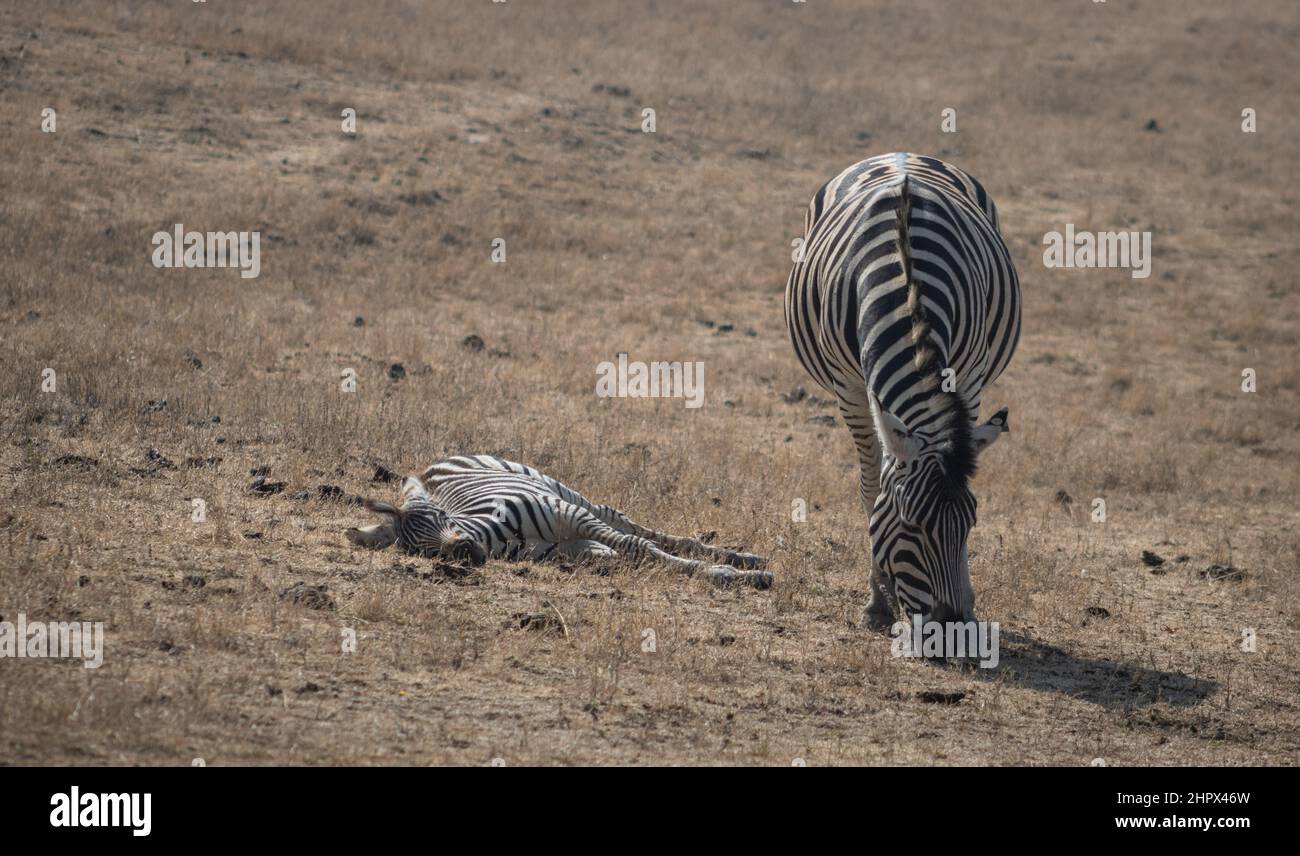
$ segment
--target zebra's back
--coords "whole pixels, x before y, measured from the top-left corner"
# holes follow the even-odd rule
[[[493,456],[478,455],[451,457],[426,468],[421,477],[435,504],[453,514],[488,514],[503,497],[539,497],[552,496],[590,510],[594,505],[580,494],[553,478],[532,467]]]

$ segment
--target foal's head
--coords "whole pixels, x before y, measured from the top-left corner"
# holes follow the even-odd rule
[[[381,523],[373,526],[348,529],[346,535],[353,543],[373,549],[381,549],[395,543],[403,552],[429,557],[437,556],[480,565],[486,561],[486,550],[454,523],[446,512],[433,504],[422,482],[414,476],[409,476],[403,481],[398,505],[372,500],[365,500],[365,507],[383,518]]]

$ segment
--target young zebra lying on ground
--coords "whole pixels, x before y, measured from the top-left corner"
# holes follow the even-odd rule
[[[739,583],[765,589],[771,585],[772,575],[763,569],[767,559],[753,554],[735,552],[643,527],[612,507],[595,504],[558,481],[530,467],[491,456],[461,456],[445,460],[427,468],[419,478],[410,475],[402,483],[399,506],[368,500],[365,507],[386,518],[381,524],[346,530],[347,537],[356,545],[379,550],[395,543],[404,551],[425,556],[440,556],[482,564],[489,558],[528,558],[538,561],[559,557],[576,560],[621,556],[637,562],[646,557],[690,575],[699,574],[718,585]]]

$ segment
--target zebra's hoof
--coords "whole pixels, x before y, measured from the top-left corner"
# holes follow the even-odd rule
[[[896,619],[892,611],[874,610],[869,606],[862,616],[862,627],[868,631],[879,632],[888,632],[892,627]]]
[[[740,571],[728,566],[716,565],[705,569],[704,574],[709,581],[716,586],[725,587],[736,585],[743,585],[762,590],[770,588],[773,581],[773,576],[770,572],[762,571]]]
[[[760,570],[766,568],[767,564],[767,558],[759,555],[741,552],[728,553],[727,559],[727,563],[734,567],[750,570]]]

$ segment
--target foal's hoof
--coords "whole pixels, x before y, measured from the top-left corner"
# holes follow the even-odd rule
[[[733,552],[728,554],[726,560],[728,564],[734,567],[751,570],[766,568],[768,561],[766,557],[760,555],[741,552]]]
[[[703,572],[706,578],[716,586],[725,587],[736,585],[742,585],[764,590],[771,587],[773,580],[773,576],[770,572],[762,571],[741,571],[729,566],[719,565],[707,567]]]

